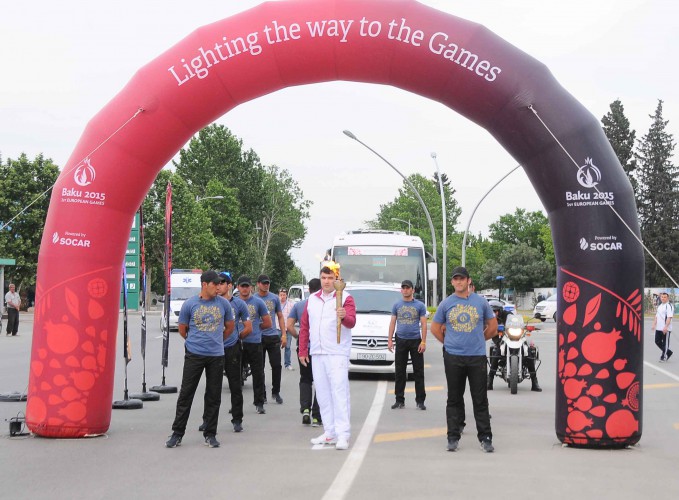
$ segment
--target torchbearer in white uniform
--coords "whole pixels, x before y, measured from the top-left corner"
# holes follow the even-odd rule
[[[322,267],[320,274],[321,290],[311,295],[308,300],[300,322],[299,343],[299,362],[306,366],[309,353],[313,358],[312,368],[317,397],[325,432],[320,436],[311,440],[312,444],[334,445],[339,450],[347,450],[350,437],[350,395],[348,375],[349,360],[351,347],[351,330],[356,324],[356,311],[354,299],[347,293],[343,293],[341,307],[337,307],[335,285],[336,275],[330,266]],[[338,340],[338,321],[340,329]]]

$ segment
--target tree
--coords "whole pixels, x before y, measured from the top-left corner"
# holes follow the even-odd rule
[[[635,144],[636,132],[630,129],[630,123],[624,113],[624,107],[619,99],[611,103],[609,112],[602,118],[603,130],[607,137],[614,151],[630,181],[638,204],[638,183],[636,177],[636,160],[633,149]]]
[[[548,286],[554,284],[554,275],[552,269],[538,250],[523,242],[518,244],[507,246],[501,254],[498,260],[490,260],[485,263],[481,273],[483,282],[487,284],[495,283],[495,278],[500,275],[504,276],[506,284],[522,293],[535,287]]]
[[[533,248],[538,249],[540,253],[544,258],[546,249],[543,239],[542,229],[545,227],[549,228],[549,223],[547,217],[540,211],[528,212],[524,209],[518,207],[514,213],[502,215],[498,221],[489,225],[489,236],[495,242],[504,245],[515,245],[520,243],[524,243]]]
[[[664,120],[662,114],[663,100],[659,101],[654,115],[649,115],[652,121],[649,131],[639,142],[636,157],[638,164],[639,197],[638,208],[642,238],[646,247],[652,251],[667,270],[674,276],[679,269],[679,249],[676,244],[679,233],[679,170],[671,161],[675,145],[673,136],[666,131],[668,121]],[[646,259],[646,286],[669,286],[672,282],[647,254]]]
[[[397,197],[391,202],[380,206],[380,210],[375,219],[366,221],[366,225],[371,229],[404,230],[404,224],[399,219],[410,222],[411,233],[422,238],[426,251],[431,253],[432,247],[431,230],[425,213],[419,201],[408,184],[404,181]],[[407,178],[418,192],[430,214],[436,238],[437,246],[441,245],[443,237],[442,227],[441,198],[437,174],[430,179],[418,174],[413,174]],[[452,235],[462,210],[453,196],[455,191],[450,185],[448,178],[443,173],[442,178],[445,200],[448,235]],[[437,254],[439,267],[438,274],[442,277],[442,257],[440,248],[437,248]],[[448,254],[448,264],[452,261],[450,254]]]
[[[172,204],[173,208],[172,227],[172,267],[176,269],[206,269],[211,268],[211,260],[218,250],[217,241],[211,231],[211,223],[206,209],[195,198],[184,180],[178,175],[163,169],[158,175],[152,187],[143,203],[147,273],[152,290],[160,293],[165,289],[164,276],[165,244],[165,211],[166,191],[168,182],[172,182]]]
[[[50,200],[50,192],[59,175],[59,168],[49,159],[45,159],[41,153],[32,162],[25,154],[21,154],[17,160],[8,159],[4,165],[0,156],[0,226],[4,226],[0,233],[0,256],[16,259],[16,266],[8,269],[8,278],[16,283],[18,292],[24,287],[35,284],[37,272],[38,255]]]

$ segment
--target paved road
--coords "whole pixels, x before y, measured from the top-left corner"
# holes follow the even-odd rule
[[[54,440],[30,436],[10,438],[6,422],[0,432],[0,489],[2,498],[90,499],[95,498],[202,498],[259,499],[268,498],[325,499],[460,498],[568,498],[635,499],[653,496],[655,500],[679,496],[679,360],[659,364],[652,336],[647,333],[645,343],[644,431],[640,444],[628,450],[609,451],[563,448],[554,434],[555,324],[548,320],[534,337],[541,350],[543,362],[539,372],[543,393],[530,393],[528,381],[521,384],[515,396],[499,382],[490,396],[495,454],[484,454],[479,450],[474,430],[468,428],[456,453],[445,452],[445,382],[439,345],[431,338],[426,358],[427,412],[415,410],[414,393],[407,394],[406,410],[393,411],[393,382],[371,376],[351,379],[353,433],[350,451],[316,450],[308,443],[321,430],[302,426],[298,405],[298,371],[283,373],[283,405],[267,404],[267,415],[257,415],[247,403],[243,434],[233,434],[228,417],[228,389],[225,385],[219,432],[222,448],[207,449],[197,428],[201,420],[202,398],[196,398],[187,433],[180,449],[164,449],[174,414],[176,395],[163,395],[159,402],[146,402],[142,410],[130,411],[114,410],[110,431],[104,437],[74,440]],[[0,337],[0,393],[24,390],[27,384],[32,322],[31,315],[23,315],[20,338]],[[160,345],[157,317],[150,317],[146,382],[151,386],[160,382]],[[130,317],[134,356],[129,368],[129,384],[131,392],[141,389],[141,360],[139,352],[139,316]],[[167,384],[180,384],[183,347],[180,336],[172,334]],[[26,403],[0,403],[0,417],[6,420],[24,410]],[[119,355],[114,399],[123,398],[123,362]],[[253,401],[250,381],[245,388],[245,403]],[[467,421],[473,427],[470,400]]]

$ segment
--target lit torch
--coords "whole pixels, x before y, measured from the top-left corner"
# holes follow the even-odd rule
[[[335,275],[334,288],[336,291],[336,309],[342,308],[343,291],[347,284],[341,279],[340,274],[340,264],[332,261],[328,261],[323,264],[327,267],[332,270]],[[337,319],[337,343],[340,344],[341,328],[341,321],[339,317]]]

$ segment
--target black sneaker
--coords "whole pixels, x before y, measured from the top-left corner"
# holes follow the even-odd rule
[[[304,410],[302,421],[303,425],[310,425],[311,423],[311,419],[310,410],[306,409],[308,410]]]
[[[314,427],[319,427],[323,426],[323,423],[321,419],[317,418],[313,418],[312,421],[311,426]]]
[[[447,444],[447,451],[452,452],[453,452],[457,451],[459,443],[459,440],[455,439],[448,439]]]
[[[423,404],[425,403],[417,403],[417,407],[418,409],[423,411],[427,409],[425,405]]]
[[[490,453],[494,452],[494,448],[490,439],[485,439],[480,441],[480,447],[483,452]]]
[[[165,446],[168,448],[174,448],[180,446],[182,441],[183,436],[179,435],[180,434],[173,433],[167,441],[166,440]]]
[[[233,422],[233,432],[238,433],[239,433],[243,431],[242,423],[240,422]]]
[[[217,440],[215,436],[208,436],[206,437],[205,438],[205,445],[211,448],[216,448],[220,447],[220,443]]]
[[[264,405],[256,405],[256,412],[259,414],[265,414],[266,412],[263,406]]]
[[[279,393],[272,393],[272,396],[276,403],[279,404],[283,404],[283,400]]]
[[[395,402],[391,407],[391,409],[401,409],[405,408],[405,404],[401,402]]]
[[[205,422],[204,422],[199,426],[198,430],[201,432],[204,432],[206,430],[207,426]]]
[[[674,351],[668,350],[666,358],[666,361],[670,361],[669,360],[673,353],[673,352]]]

